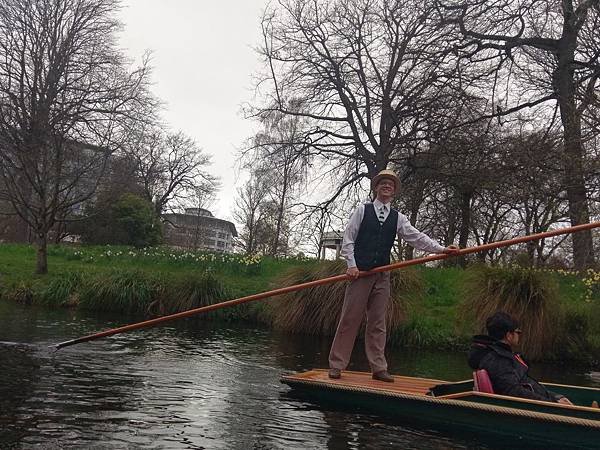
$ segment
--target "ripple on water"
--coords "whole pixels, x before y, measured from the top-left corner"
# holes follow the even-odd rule
[[[256,449],[359,448],[363,449],[400,448],[406,449],[487,448],[485,443],[450,437],[427,429],[415,430],[375,416],[327,408],[289,395],[289,388],[278,381],[282,373],[326,365],[328,342],[300,336],[282,335],[249,327],[186,321],[176,325],[137,332],[95,342],[69,347],[55,353],[48,350],[48,345],[112,326],[92,317],[76,320],[66,313],[62,319],[58,314],[46,323],[39,313],[35,319],[41,328],[29,327],[26,339],[34,345],[23,345],[13,342],[24,336],[18,321],[27,321],[28,310],[17,307],[0,316],[0,341],[0,357],[3,364],[0,387],[0,449],[15,444],[23,447],[62,448],[165,448]],[[449,360],[437,366],[435,357],[426,358],[426,354],[410,357],[403,352],[391,357],[409,373],[431,374],[438,367],[451,367],[458,373],[463,373]],[[365,369],[364,363],[359,358],[358,369]],[[3,326],[9,320],[12,327]]]

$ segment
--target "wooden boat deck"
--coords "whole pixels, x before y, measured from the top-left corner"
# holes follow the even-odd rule
[[[350,371],[343,371],[340,379],[330,379],[328,376],[328,370],[322,369],[314,369],[309,371],[297,374],[281,377],[285,380],[305,382],[311,382],[336,386],[340,386],[362,388],[393,393],[399,393],[413,395],[425,396],[431,387],[446,382],[442,380],[409,377],[393,375],[394,383],[373,380],[370,373]]]

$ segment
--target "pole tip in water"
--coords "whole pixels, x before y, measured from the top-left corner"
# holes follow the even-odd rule
[[[60,343],[54,344],[50,346],[54,351],[55,352],[56,352],[64,347],[69,343],[67,342],[62,342]]]

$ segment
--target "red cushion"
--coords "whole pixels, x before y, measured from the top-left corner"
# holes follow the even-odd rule
[[[478,392],[490,393],[494,393],[493,387],[491,381],[487,372],[484,368],[473,372],[474,390]]]

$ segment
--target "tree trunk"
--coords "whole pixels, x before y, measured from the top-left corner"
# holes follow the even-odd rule
[[[285,205],[289,181],[289,176],[288,171],[286,166],[284,174],[283,186],[277,213],[276,226],[276,230],[272,247],[271,252],[270,252],[273,257],[277,256],[278,249],[280,241],[280,236],[282,227],[284,212]]]
[[[278,210],[276,222],[276,229],[274,239],[270,253],[271,253],[271,256],[276,257],[277,255],[279,244],[282,225],[283,215],[283,205],[282,203],[278,206]]]
[[[540,267],[544,265],[546,261],[546,258],[544,257],[545,239],[541,239],[541,240],[537,242],[536,249],[536,267]],[[546,231],[548,230],[543,230]]]
[[[582,179],[578,180],[571,178],[571,185],[567,189],[567,196],[569,203],[569,214],[571,225],[575,226],[581,224],[589,223],[589,211],[585,186]],[[587,230],[572,234],[573,244],[573,257],[575,269],[580,270],[593,267],[595,262],[593,251],[593,242],[591,230]],[[567,170],[567,175],[571,170]],[[572,164],[567,163],[568,167]]]
[[[525,230],[525,234],[528,235],[535,233],[536,231],[534,223],[535,221],[534,217],[535,213],[533,208],[533,211],[526,206],[524,207],[525,213],[524,222]],[[527,260],[527,267],[532,268],[534,266],[536,243],[535,241],[530,241],[525,244]]]
[[[589,223],[590,217],[582,163],[583,154],[580,119],[576,111],[567,104],[560,107],[563,120],[565,149],[564,166],[567,196],[569,207],[569,217],[572,226]],[[573,234],[573,259],[575,269],[580,270],[594,266],[593,242],[591,229]]]
[[[254,211],[253,210],[248,226],[248,239],[246,245],[246,255],[253,255],[255,251],[255,244],[254,240],[255,230],[255,216],[256,212]]]
[[[582,160],[584,155],[581,133],[581,116],[577,109],[575,98],[576,90],[574,81],[573,64],[577,42],[577,34],[570,22],[566,20],[564,25],[565,29],[559,47],[557,68],[554,73],[554,89],[557,94],[564,138],[564,176],[568,201],[570,222],[572,226],[589,223],[590,217]],[[592,267],[594,263],[592,232],[588,230],[572,234],[574,268],[580,270]]]
[[[445,245],[449,245],[454,243],[454,239],[456,235],[456,221],[457,217],[454,213],[447,217],[448,222],[448,226],[445,239]]]
[[[36,269],[35,274],[47,274],[48,270],[47,255],[47,237],[46,233],[42,232],[38,232],[36,241],[37,253]]]
[[[460,203],[461,219],[459,233],[459,243],[460,248],[466,248],[468,244],[469,233],[471,225],[471,201],[473,194],[471,191],[462,191],[459,193],[460,197]],[[466,258],[463,256],[457,257],[457,264],[461,267],[465,267],[467,262]]]

